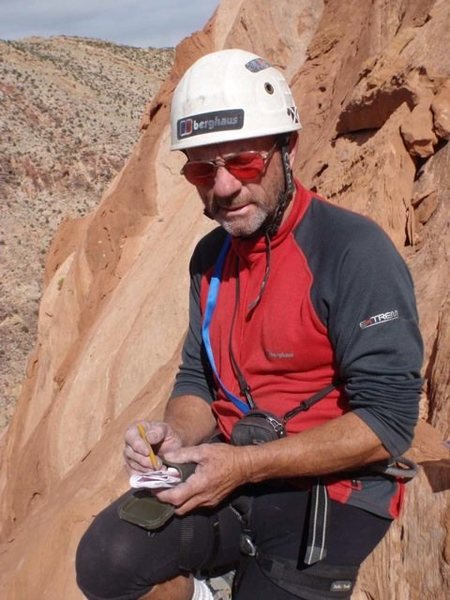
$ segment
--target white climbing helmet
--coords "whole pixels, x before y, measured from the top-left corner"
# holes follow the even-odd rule
[[[207,54],[195,62],[186,72],[178,84],[173,94],[171,110],[171,150],[182,150],[194,147],[223,142],[292,132],[301,129],[298,113],[291,91],[283,75],[264,59],[252,53],[237,49],[228,49]]]

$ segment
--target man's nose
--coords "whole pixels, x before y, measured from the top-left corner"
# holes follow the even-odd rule
[[[213,189],[214,195],[217,197],[227,197],[235,194],[240,191],[242,187],[242,183],[235,177],[223,166],[219,166],[216,172]]]

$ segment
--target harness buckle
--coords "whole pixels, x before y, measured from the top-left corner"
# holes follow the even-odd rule
[[[257,552],[257,548],[250,536],[250,535],[246,533],[242,533],[240,539],[240,549],[243,554],[247,556],[252,557],[256,556]]]

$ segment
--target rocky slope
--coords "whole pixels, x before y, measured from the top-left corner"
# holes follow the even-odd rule
[[[182,159],[168,150],[168,115],[171,92],[183,70],[200,55],[217,48],[240,46],[253,50],[283,66],[292,83],[304,124],[296,173],[308,186],[316,187],[335,202],[370,215],[384,227],[408,261],[415,281],[426,349],[421,417],[411,455],[420,465],[419,475],[410,485],[404,514],[363,568],[353,600],[428,600],[450,596],[450,549],[449,518],[450,454],[444,442],[449,436],[449,231],[450,99],[450,4],[445,0],[318,1],[223,0],[216,14],[203,31],[178,46],[173,70],[144,117],[142,133],[125,166],[104,196],[98,208],[82,220],[68,222],[58,229],[46,262],[47,284],[40,308],[38,336],[15,415],[0,443],[2,458],[0,477],[2,528],[0,591],[5,599],[81,599],[73,578],[74,551],[80,536],[95,513],[128,485],[121,464],[122,433],[133,419],[161,415],[178,361],[186,324],[187,264],[193,245],[208,228],[194,191],[176,175]]]
[[[123,166],[139,134],[139,125],[144,105],[152,98],[167,75],[173,61],[174,49],[143,49],[117,45],[87,38],[55,37],[50,39],[30,38],[22,41],[0,42],[0,180],[1,214],[0,239],[2,259],[0,283],[0,430],[4,427],[12,412],[24,374],[26,361],[35,341],[38,309],[42,288],[43,267],[49,244],[58,225],[65,219],[71,219],[85,215],[97,204],[102,193]]]

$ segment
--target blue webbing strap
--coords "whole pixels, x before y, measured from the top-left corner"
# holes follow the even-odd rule
[[[229,249],[231,242],[231,237],[228,235],[225,240],[215,265],[211,278],[206,304],[205,314],[202,325],[202,338],[211,367],[216,378],[220,386],[227,397],[242,413],[246,414],[251,408],[239,398],[230,392],[225,386],[220,378],[216,367],[211,344],[209,331],[211,322],[215,308],[216,308],[222,273],[226,255]]]

